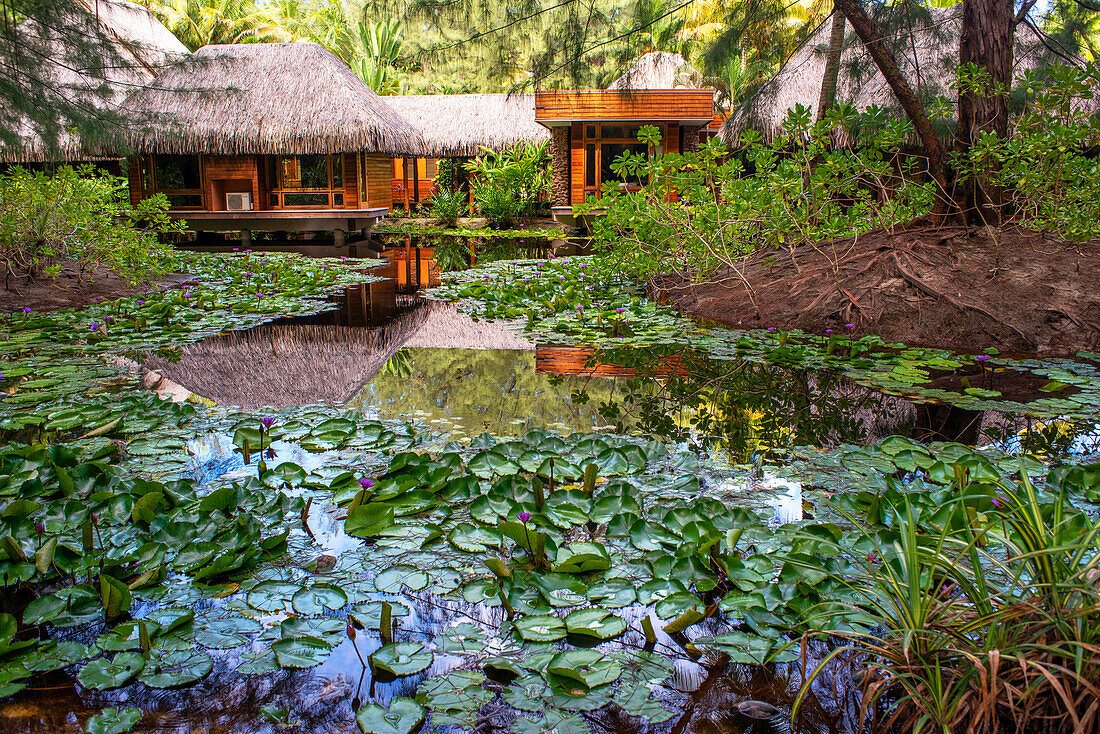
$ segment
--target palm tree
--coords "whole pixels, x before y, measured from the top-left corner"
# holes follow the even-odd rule
[[[291,40],[290,36],[278,23],[271,13],[257,5],[251,0],[143,0],[144,4],[192,51],[210,44],[233,44],[255,42],[270,42]]]
[[[397,94],[400,89],[396,66],[401,50],[403,39],[400,23],[395,17],[387,20],[374,23],[362,22],[358,24],[358,52],[360,56],[352,67],[361,78],[379,95]]]

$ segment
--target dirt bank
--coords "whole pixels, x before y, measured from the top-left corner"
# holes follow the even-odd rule
[[[0,279],[0,313],[21,311],[25,308],[36,310],[51,310],[82,307],[100,300],[111,300],[161,289],[190,280],[191,276],[180,274],[171,274],[146,284],[134,284],[103,267],[82,267],[78,262],[63,262],[56,278],[40,276],[30,281],[24,273],[19,272]]]
[[[994,347],[1002,352],[1065,355],[1100,349],[1100,241],[1080,245],[1011,225],[1001,229],[964,230],[960,227],[934,227],[918,222],[901,229],[872,231],[859,237],[749,255],[737,271],[730,269],[716,274],[709,283],[693,284],[669,276],[656,283],[661,293],[688,313],[738,328],[779,327],[817,333],[876,333],[891,341],[971,352]]]

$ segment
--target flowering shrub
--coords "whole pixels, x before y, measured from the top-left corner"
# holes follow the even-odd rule
[[[171,248],[158,240],[158,233],[182,231],[182,224],[170,222],[167,216],[168,200],[160,194],[134,207],[130,204],[125,180],[97,171],[91,166],[76,168],[64,166],[51,175],[17,168],[0,177],[0,257],[8,275],[20,271],[31,277],[56,274],[61,261],[74,260],[90,266],[103,265],[131,280],[151,277],[165,272],[171,262]]]

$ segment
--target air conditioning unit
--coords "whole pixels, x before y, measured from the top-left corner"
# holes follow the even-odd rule
[[[226,209],[229,211],[250,211],[253,209],[251,193],[243,193],[233,192],[226,194]]]

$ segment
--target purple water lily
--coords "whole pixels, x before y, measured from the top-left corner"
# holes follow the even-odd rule
[[[266,428],[270,428],[274,424],[276,420],[274,416],[265,416],[260,419],[261,424]]]
[[[531,517],[531,513],[527,512],[520,512],[516,517],[524,524],[529,521]]]
[[[368,489],[374,485],[375,483],[373,479],[365,477],[358,480],[360,486],[364,489]]]

